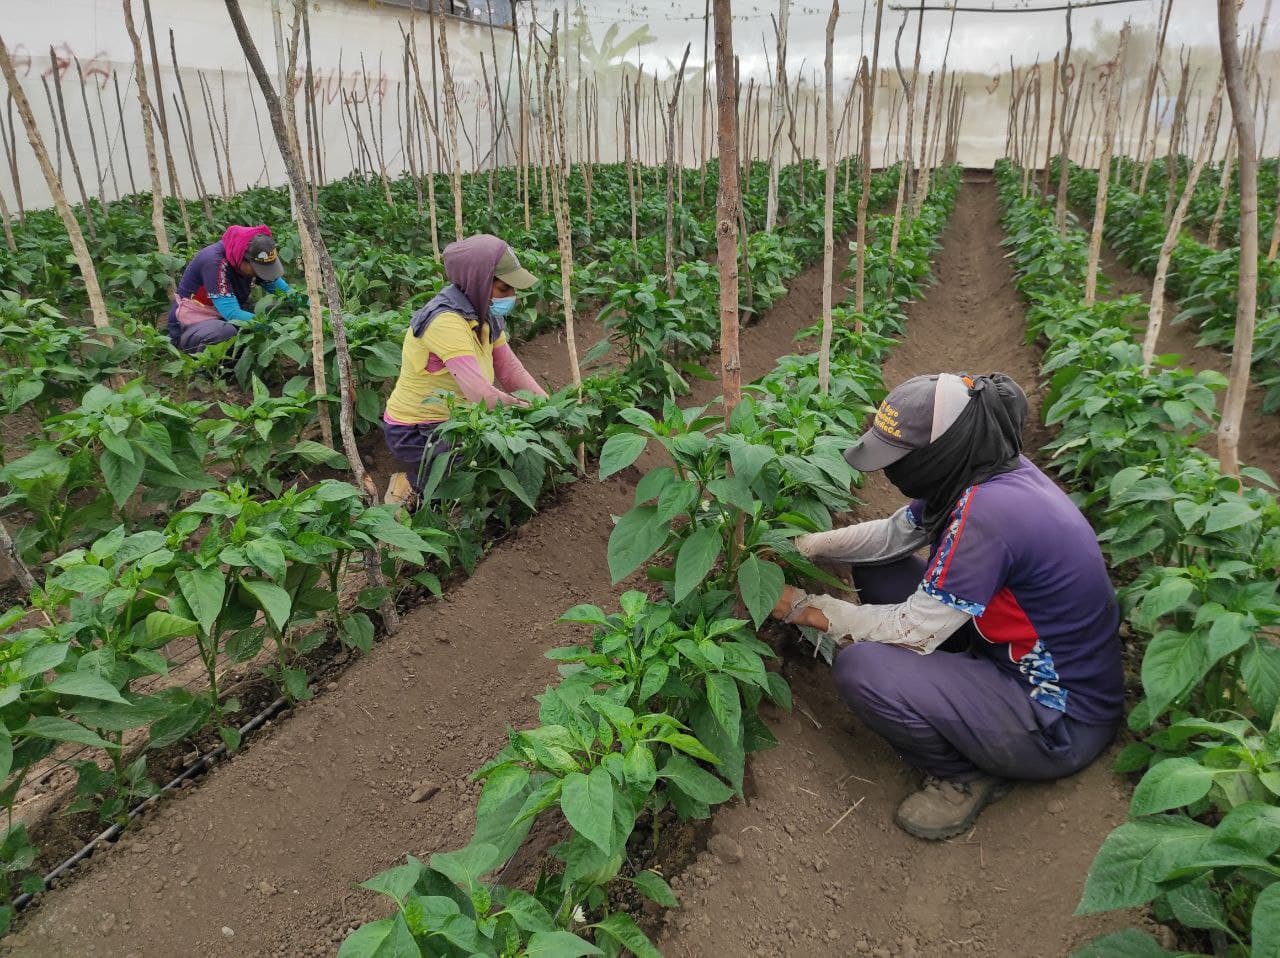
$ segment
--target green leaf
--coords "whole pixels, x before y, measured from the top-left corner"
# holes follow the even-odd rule
[[[155,611],[148,614],[145,621],[145,639],[148,646],[157,647],[174,638],[193,635],[199,626],[196,621],[161,611]]]
[[[737,581],[742,598],[757,628],[763,624],[781,597],[785,583],[783,571],[777,564],[767,560],[762,560],[753,554],[745,559],[739,568]]]
[[[1262,890],[1257,897],[1251,919],[1252,943],[1252,958],[1280,958],[1280,884],[1272,883]]]
[[[204,633],[209,635],[212,631],[214,623],[221,611],[225,595],[225,579],[220,569],[206,569],[178,570],[175,575],[182,595]]]
[[[676,754],[670,757],[659,773],[659,777],[667,780],[690,798],[706,804],[716,804],[726,801],[734,795],[732,788],[684,756]]]
[[[117,703],[127,705],[129,704],[112,684],[97,676],[84,672],[62,674],[47,687],[58,694]]]
[[[136,454],[131,461],[110,450],[104,450],[99,460],[105,484],[117,507],[122,509],[139,484],[145,467],[145,458]]]
[[[605,954],[600,949],[566,930],[534,932],[527,945],[525,955],[529,958],[580,958]]]
[[[55,716],[39,716],[31,719],[23,728],[18,730],[18,734],[58,741],[87,745],[114,751],[117,747],[86,728],[67,719]]]
[[[738,741],[741,735],[742,707],[737,682],[730,676],[724,673],[708,673],[706,677],[706,688],[709,705],[715,718],[734,741]]]
[[[114,585],[114,579],[110,570],[104,567],[84,564],[71,567],[52,579],[52,584],[71,592],[77,593],[93,598],[103,595]]]
[[[603,767],[597,766],[587,776],[577,771],[565,777],[560,800],[561,807],[569,823],[576,831],[606,854],[612,854],[611,839],[614,802],[614,784],[609,774]]]
[[[20,661],[16,678],[20,681],[46,672],[57,667],[65,661],[70,649],[69,644],[64,642],[50,642],[31,649],[25,653]]]
[[[662,876],[652,870],[643,870],[638,872],[631,878],[632,882],[643,895],[650,900],[665,907],[678,907],[678,901],[674,892]]]
[[[603,920],[592,926],[597,932],[615,940],[637,958],[662,958],[661,954],[630,916],[624,912],[619,911],[611,914]]]
[[[1162,631],[1153,637],[1148,645],[1141,664],[1141,678],[1147,697],[1146,702],[1151,718],[1158,717],[1169,705],[1203,676],[1209,667],[1205,645],[1198,632],[1184,632],[1171,629]]]
[[[1178,921],[1190,928],[1228,930],[1223,905],[1207,878],[1174,888],[1166,893],[1166,899]]]
[[[1187,806],[1199,800],[1211,789],[1214,779],[1213,771],[1202,765],[1195,758],[1183,757],[1168,759],[1152,766],[1139,782],[1134,792],[1131,804],[1131,815],[1144,816]]]
[[[704,526],[696,529],[681,546],[676,559],[675,574],[674,601],[680,602],[699,586],[714,566],[722,551],[723,543],[718,528]]]
[[[1242,674],[1249,697],[1262,718],[1265,725],[1269,725],[1280,704],[1280,649],[1267,642],[1254,640],[1242,658]]]
[[[1071,952],[1070,958],[1169,958],[1173,953],[1167,951],[1148,935],[1136,929],[1126,929],[1100,937]]]
[[[510,891],[502,909],[510,914],[518,927],[525,931],[534,932],[548,932],[554,930],[554,922],[549,912],[538,900],[526,892],[517,889]]]
[[[1242,500],[1234,499],[1214,505],[1210,510],[1204,526],[1204,534],[1209,534],[1237,527],[1245,524],[1256,518],[1258,514],[1254,508]]]
[[[278,583],[284,581],[287,566],[284,552],[276,542],[268,538],[259,538],[248,543],[245,547],[245,554],[251,562],[271,579]]]
[[[620,518],[611,533],[608,544],[607,557],[612,583],[616,584],[640,567],[666,542],[667,526],[655,520],[656,510],[654,506],[640,506],[632,509]]]
[[[422,953],[402,914],[398,913],[392,917],[363,925],[345,939],[338,953],[338,958],[421,958]]]
[[[1091,865],[1077,914],[1087,914],[1142,905],[1161,893],[1159,883],[1171,870],[1193,855],[1205,844],[1211,833],[1207,827],[1183,816],[1164,815],[1142,820],[1123,823],[1109,834]]]
[[[465,888],[477,882],[480,877],[500,863],[500,855],[497,847],[483,843],[475,843],[453,852],[432,854],[429,863],[431,868],[442,873],[456,884]]]
[[[289,593],[278,586],[264,581],[241,579],[241,584],[257,601],[277,631],[282,633],[289,623],[292,607],[292,602]]]
[[[733,442],[730,448],[730,457],[734,475],[749,484],[755,481],[764,467],[776,457],[776,452],[768,446],[740,442]]]
[[[407,899],[424,871],[424,866],[420,861],[411,858],[408,862],[388,869],[361,883],[359,887],[385,895],[401,903]]]
[[[372,622],[366,614],[361,612],[346,615],[342,619],[342,630],[345,641],[362,652],[369,652],[372,648],[375,634]]]
[[[1190,579],[1173,576],[1165,578],[1153,589],[1146,593],[1135,615],[1135,623],[1142,627],[1149,627],[1162,617],[1178,608],[1191,597],[1194,591],[1194,584]]]
[[[599,476],[601,481],[633,464],[643,452],[648,440],[646,436],[631,432],[617,433],[606,441],[601,451],[599,461],[600,471]]]

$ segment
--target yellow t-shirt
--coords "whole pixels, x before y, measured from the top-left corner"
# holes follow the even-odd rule
[[[445,421],[449,416],[447,405],[437,394],[450,393],[462,397],[462,392],[453,376],[443,364],[448,360],[469,356],[475,359],[487,382],[494,383],[493,349],[506,342],[505,332],[490,344],[488,324],[481,324],[478,331],[464,316],[455,312],[444,312],[437,315],[419,337],[414,335],[411,327],[406,332],[402,349],[402,369],[385,408],[388,419],[407,424]]]

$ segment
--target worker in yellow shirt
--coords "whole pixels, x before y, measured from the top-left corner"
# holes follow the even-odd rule
[[[498,237],[481,233],[446,246],[442,257],[449,285],[413,315],[402,345],[402,369],[384,410],[383,427],[388,450],[408,468],[392,476],[385,501],[415,506],[433,458],[447,453],[448,443],[437,439],[437,427],[449,418],[446,393],[492,408],[499,404],[528,404],[514,394],[521,391],[543,398],[547,394],[522,365],[507,341],[504,319],[516,305],[516,292],[533,286],[537,279],[521,266],[514,252]]]

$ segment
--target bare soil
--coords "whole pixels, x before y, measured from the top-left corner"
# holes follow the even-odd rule
[[[120,842],[95,855],[70,887],[49,892],[3,946],[11,955],[331,955],[349,929],[383,912],[384,903],[355,884],[411,853],[420,856],[456,847],[469,838],[478,790],[466,776],[503,746],[507,727],[532,722],[537,708],[530,696],[557,677],[545,650],[581,638],[578,628],[554,624],[564,610],[583,601],[609,606],[627,583],[612,587],[603,558],[614,517],[631,507],[637,471],[629,470],[607,482],[582,479],[485,557],[473,576],[447,592],[444,599],[406,614],[400,632],[354,663],[312,702],[302,704],[253,747],[216,768],[198,788],[165,803]],[[740,338],[744,379],[760,377],[791,351],[793,337],[819,314],[821,265],[796,276],[790,293]],[[568,380],[564,347],[553,332],[519,348],[523,360],[535,374],[557,386]],[[698,383],[687,402],[711,402],[718,393],[718,383]],[[603,335],[586,319],[579,330],[579,350],[584,352]],[[440,790],[417,804],[409,798],[430,783]],[[687,856],[671,849],[663,860]]]

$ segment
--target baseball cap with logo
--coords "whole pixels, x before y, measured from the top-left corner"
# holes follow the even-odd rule
[[[244,258],[252,267],[258,279],[268,282],[279,278],[284,274],[283,266],[278,257],[276,242],[271,236],[264,234],[258,234],[251,239],[247,247]]]
[[[508,247],[502,255],[495,269],[495,274],[498,279],[518,290],[523,290],[532,287],[537,281],[535,276],[530,272],[522,267],[515,253]]]
[[[969,387],[964,378],[950,373],[914,377],[899,385],[889,393],[876,412],[871,428],[844,454],[847,462],[856,469],[867,472],[883,469],[914,451],[928,445],[944,434],[954,423],[970,400]]]

